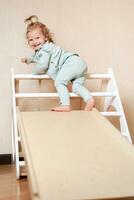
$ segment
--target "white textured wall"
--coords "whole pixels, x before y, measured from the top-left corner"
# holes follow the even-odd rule
[[[134,116],[134,108],[133,104],[134,100],[133,87],[134,61],[134,0],[67,0],[31,0],[27,1],[25,0],[21,1],[13,0],[0,0],[0,22],[1,26],[0,47],[0,65],[1,63],[0,72],[1,76],[0,83],[1,87],[0,96],[0,154],[7,153],[11,153],[11,77],[10,70],[13,66],[17,72],[31,71],[31,67],[27,67],[20,63],[20,58],[30,52],[27,48],[25,37],[25,26],[23,22],[26,17],[33,14],[38,15],[42,22],[46,23],[55,35],[57,43],[67,49],[77,52],[86,60],[89,65],[89,70],[92,72],[98,72],[102,71],[109,66],[113,66],[119,89],[125,110],[130,131],[134,135],[134,126],[132,123]]]

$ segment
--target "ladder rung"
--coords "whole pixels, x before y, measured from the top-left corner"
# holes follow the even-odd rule
[[[59,96],[58,93],[17,93],[15,94],[16,98],[27,97],[53,97],[51,98],[55,97],[58,97]],[[73,94],[70,95],[73,97],[77,97],[77,95],[73,93]]]
[[[20,98],[24,97],[26,98],[35,97],[43,97],[54,98],[59,96],[58,93],[16,93],[15,96],[16,98]],[[114,92],[91,92],[91,95],[95,97],[112,97],[116,96],[116,93]],[[78,95],[74,93],[70,93],[70,97],[78,97]]]
[[[121,116],[121,112],[114,111],[116,112],[102,112],[100,113],[104,116],[119,116],[120,117]]]
[[[19,158],[24,158],[24,156],[23,152],[19,152]]]
[[[26,74],[15,74],[14,77],[16,80],[20,80],[33,79],[52,79],[47,75],[46,74],[40,75]]]
[[[98,74],[92,73],[90,74],[91,73],[87,74],[86,78],[89,79],[111,79],[112,78],[111,74]]]
[[[44,74],[39,75],[27,74],[14,74],[14,78],[17,80],[19,80],[19,79],[21,80],[24,79],[22,80],[27,79],[51,79],[48,75]],[[94,73],[88,73],[86,77],[88,79],[110,79],[111,78],[111,74],[103,73],[105,74],[101,73],[100,74]]]
[[[26,172],[20,172],[20,176],[23,177],[27,177],[28,173]]]
[[[25,161],[19,161],[19,166],[22,167],[26,166],[26,165]]]
[[[115,97],[116,96],[116,92],[91,92],[91,95],[95,97]]]

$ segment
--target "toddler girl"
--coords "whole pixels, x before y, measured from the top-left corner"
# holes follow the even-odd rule
[[[54,81],[55,82],[55,86],[59,95],[60,101],[60,105],[55,108],[52,108],[52,111],[63,112],[67,112],[71,110],[70,103],[70,99],[68,90],[67,86],[70,81],[71,81],[72,85],[72,92],[73,92],[82,97],[86,104],[85,109],[85,110],[90,111],[94,107],[95,103],[95,102],[89,91],[84,87],[85,80],[85,76],[87,72],[87,66],[85,62],[76,54],[65,50],[54,44],[53,36],[52,35],[46,25],[38,21],[38,17],[34,15],[32,16],[31,16],[24,21],[28,23],[27,27],[26,36],[28,43],[29,46],[34,50],[34,54],[31,57],[27,58],[23,58],[20,60],[24,63],[28,64],[32,63],[36,63],[35,67],[34,68],[34,74],[40,74],[45,73],[51,77]]]

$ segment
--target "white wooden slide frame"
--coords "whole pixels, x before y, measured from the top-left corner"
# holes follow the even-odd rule
[[[114,74],[112,68],[109,68],[107,73],[96,73],[88,74],[87,79],[100,79],[102,80],[102,84],[106,82],[106,89],[105,91],[95,92],[91,92],[92,96],[97,97],[104,97],[104,102],[103,111],[100,111],[102,115],[107,117],[108,116],[119,117],[121,132],[122,135],[127,139],[129,143],[133,143],[132,142],[124,112],[116,82]],[[58,97],[58,93],[24,93],[18,92],[18,85],[20,80],[37,80],[50,79],[48,75],[44,75],[20,74],[14,73],[14,69],[12,67],[12,154],[13,162],[15,162],[16,168],[16,178],[19,179],[21,174],[21,167],[25,166],[25,161],[20,161],[19,156],[19,144],[21,140],[17,126],[17,116],[16,111],[17,105],[17,101],[19,98],[42,97],[50,98],[51,97]],[[73,93],[69,93],[71,97],[75,98],[78,96],[77,95]],[[114,107],[116,111],[109,111],[109,110],[110,105]]]

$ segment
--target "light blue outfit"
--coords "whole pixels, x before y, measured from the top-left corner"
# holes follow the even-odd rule
[[[68,90],[66,86],[71,80],[72,84],[72,91],[82,97],[86,103],[92,97],[90,93],[84,86],[85,80],[85,76],[87,72],[87,66],[85,62],[76,54],[74,54],[64,50],[53,43],[49,42],[46,42],[39,50],[35,51],[34,55],[30,57],[30,61],[36,63],[33,73],[36,74],[43,74],[45,73],[51,77],[55,82],[55,86],[59,95],[61,103],[61,105],[70,105],[70,99]]]

